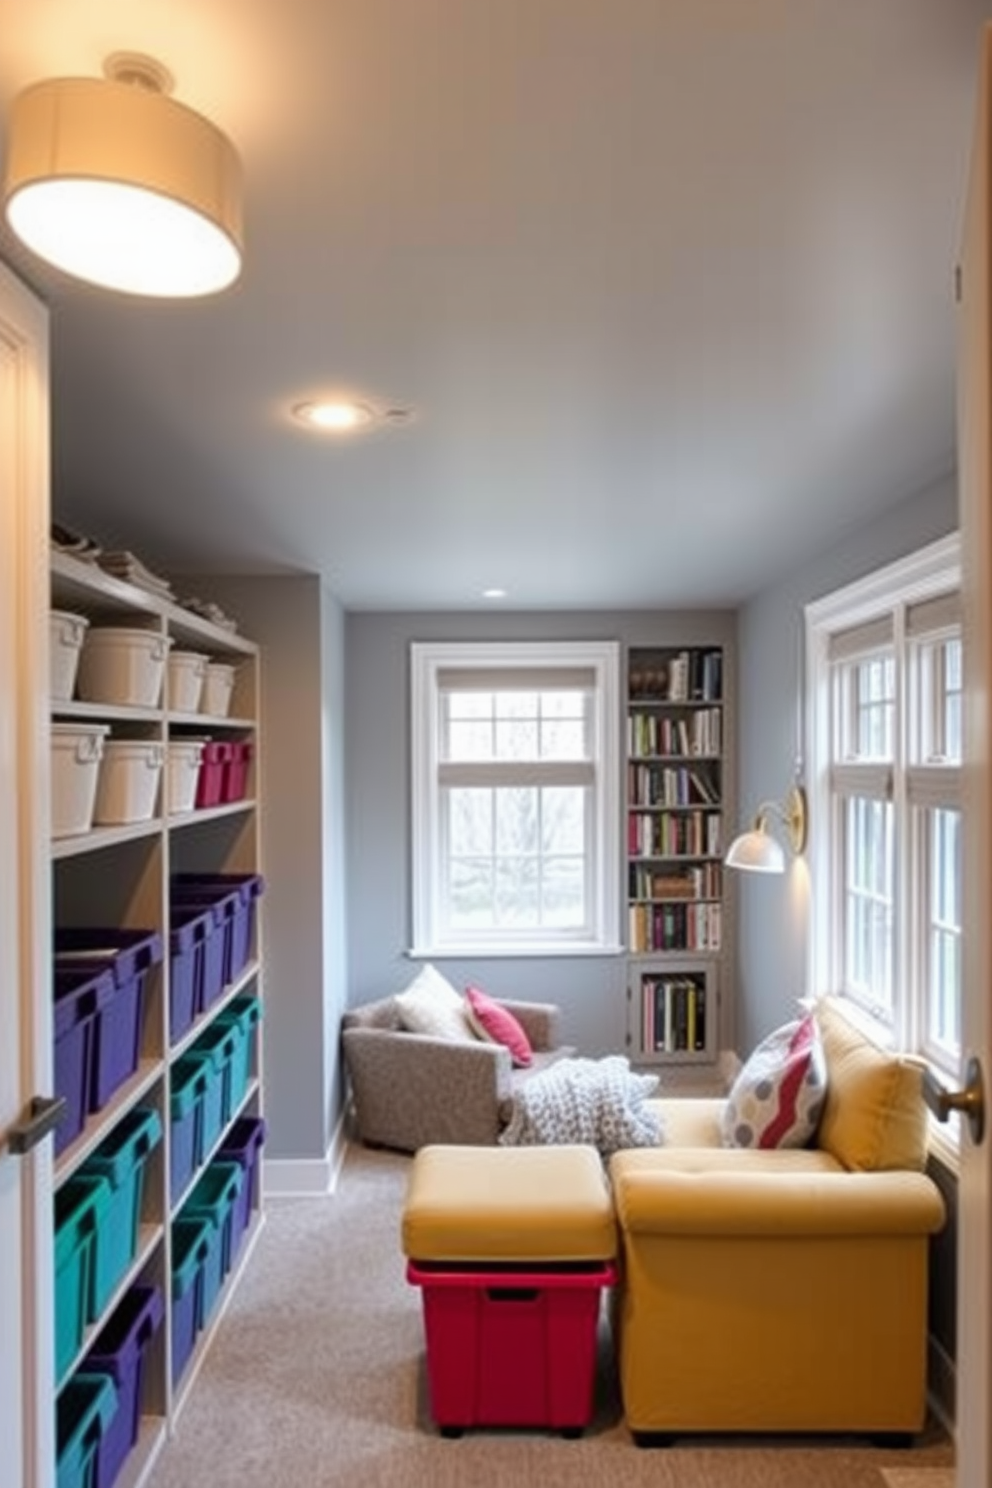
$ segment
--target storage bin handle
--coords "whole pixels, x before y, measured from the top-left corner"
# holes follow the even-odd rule
[[[486,1293],[489,1300],[499,1303],[522,1302],[533,1302],[539,1297],[539,1289],[535,1287],[487,1287]]]
[[[102,756],[102,737],[97,734],[89,734],[80,737],[77,742],[75,752],[75,763],[82,765],[98,761]]]

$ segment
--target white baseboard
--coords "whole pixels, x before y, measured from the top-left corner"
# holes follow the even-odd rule
[[[264,1159],[262,1165],[262,1183],[264,1197],[313,1197],[334,1194],[348,1147],[343,1114],[334,1131],[326,1155],[321,1159]]]

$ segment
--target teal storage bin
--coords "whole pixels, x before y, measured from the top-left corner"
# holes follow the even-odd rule
[[[172,1379],[174,1386],[178,1382],[193,1351],[197,1335],[202,1324],[203,1271],[211,1252],[214,1231],[211,1220],[205,1215],[178,1218],[172,1225],[171,1234],[172,1251],[171,1280]]]
[[[223,1023],[218,1019],[197,1040],[188,1052],[208,1062],[208,1087],[203,1100],[201,1162],[207,1158],[231,1117],[230,1078],[231,1064],[238,1046],[239,1037],[236,1029]]]
[[[235,1030],[238,1036],[236,1046],[232,1054],[229,1071],[229,1100],[228,1121],[237,1112],[246,1095],[251,1071],[254,1031],[262,1017],[262,1005],[259,998],[251,994],[240,994],[218,1015],[217,1022]]]
[[[149,1155],[162,1139],[162,1122],[157,1112],[149,1108],[137,1108],[124,1116],[110,1135],[83,1165],[79,1172],[106,1178],[110,1191],[109,1200],[97,1229],[88,1321],[95,1322],[109,1302],[111,1296],[137,1255],[145,1169]]]
[[[170,1079],[170,1162],[169,1183],[170,1207],[175,1207],[203,1158],[203,1107],[213,1066],[200,1056],[183,1054],[173,1066]],[[219,1120],[219,1106],[215,1120]]]
[[[244,1180],[244,1171],[240,1163],[219,1161],[211,1163],[197,1182],[182,1210],[182,1218],[206,1218],[211,1226],[210,1249],[203,1266],[203,1285],[200,1306],[200,1326],[205,1325],[213,1310],[224,1279],[230,1268],[232,1252],[232,1235],[234,1208]]]
[[[79,1373],[70,1380],[59,1394],[56,1412],[57,1457],[56,1474],[56,1488],[96,1488],[98,1475],[98,1453],[101,1441],[117,1409],[117,1388],[110,1375]]]
[[[104,1222],[111,1198],[110,1184],[104,1176],[78,1174],[71,1178],[57,1190],[54,1203],[55,1305],[56,1342],[55,1349],[56,1378],[61,1381],[82,1343],[86,1325],[90,1320],[90,1301],[92,1296],[97,1230]]]

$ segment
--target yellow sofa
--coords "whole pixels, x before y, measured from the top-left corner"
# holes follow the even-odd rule
[[[625,1419],[640,1444],[686,1432],[859,1432],[900,1438],[919,1431],[925,1419],[928,1237],[945,1222],[940,1192],[925,1174],[926,1126],[919,1065],[873,1046],[847,1019],[834,998],[815,1005],[827,1065],[827,1097],[814,1148],[767,1151],[724,1148],[721,1144],[721,1100],[660,1100],[665,1146],[624,1151],[611,1158],[610,1171],[621,1242],[621,1280],[614,1296],[614,1325]]]

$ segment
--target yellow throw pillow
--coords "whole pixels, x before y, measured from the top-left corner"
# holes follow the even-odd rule
[[[927,1146],[927,1119],[922,1094],[922,1068],[917,1062],[874,1044],[839,1008],[837,998],[823,997],[813,1005],[823,1041],[827,1067],[827,1097],[818,1132],[818,1145],[850,1170],[874,1171],[907,1169],[921,1171],[925,1166]]]

